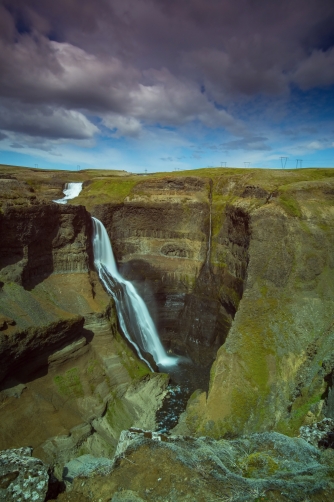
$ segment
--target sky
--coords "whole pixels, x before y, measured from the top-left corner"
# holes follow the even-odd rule
[[[181,170],[213,166],[274,168],[334,167],[334,0],[0,0],[0,163],[34,167],[78,170],[87,168],[124,169],[134,173]]]

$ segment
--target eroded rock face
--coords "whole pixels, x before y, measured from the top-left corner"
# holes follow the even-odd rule
[[[32,448],[27,447],[23,448],[0,451],[0,500],[4,502],[20,502],[25,501],[44,502],[48,487],[49,476],[46,467],[41,460],[31,456]]]
[[[90,240],[91,230],[91,221],[89,215],[82,206],[61,205],[53,203],[37,203],[21,205],[15,204],[5,206],[3,214],[0,214],[0,231],[2,236],[0,246],[0,281],[5,282],[14,282],[22,285],[26,288],[32,288],[51,273],[89,272],[89,260],[91,244]]]
[[[284,198],[280,201],[272,200],[249,212],[249,226],[251,234],[248,250],[249,257],[243,295],[225,343],[219,350],[211,372],[211,383],[209,395],[200,394],[188,407],[186,422],[191,431],[218,437],[228,434],[235,434],[270,429],[277,429],[290,434],[297,433],[304,420],[316,421],[331,413],[334,329],[333,324],[334,275],[333,261],[334,229],[334,206],[325,200],[316,198],[312,184],[305,193],[304,189],[296,192],[287,205]],[[242,208],[246,204],[239,201]]]
[[[134,283],[146,302],[157,325],[158,331],[166,347],[180,354],[187,354],[198,364],[205,367],[210,365],[218,349],[224,342],[243,292],[243,282],[247,268],[249,237],[248,214],[240,208],[229,206],[223,207],[219,216],[219,233],[212,244],[212,231],[216,221],[217,208],[212,203],[212,181],[207,178],[186,177],[175,179],[171,178],[146,181],[137,184],[131,196],[122,204],[95,206],[94,213],[105,225],[111,238],[114,252],[122,274]]]
[[[296,433],[309,411],[314,421],[333,414],[333,310],[334,284],[332,251],[334,244],[333,181],[331,177],[314,181],[292,182],[300,174],[275,172],[262,184],[254,173],[223,175],[215,179],[203,178],[188,182],[189,178],[167,178],[138,183],[122,204],[95,206],[95,212],[107,227],[122,273],[133,281],[148,303],[166,347],[189,356],[202,367],[209,367],[218,350],[212,369],[209,395],[197,394],[188,407],[185,431],[216,436],[277,428],[282,432]]]

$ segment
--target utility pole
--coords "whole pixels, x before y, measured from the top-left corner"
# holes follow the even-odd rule
[[[80,171],[80,165],[77,165],[77,171]]]
[[[250,164],[250,162],[244,162],[245,169],[246,168],[248,168]]]
[[[287,164],[288,157],[280,157],[281,162],[281,166],[283,170],[286,166],[286,162]]]
[[[296,159],[296,168],[300,167],[301,169],[302,167],[302,163],[303,159]]]
[[[226,168],[226,164],[228,163],[225,162],[221,162],[221,167],[223,167],[223,163],[225,168]]]

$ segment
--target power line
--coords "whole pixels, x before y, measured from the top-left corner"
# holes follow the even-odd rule
[[[301,169],[302,167],[302,163],[303,159],[296,159],[296,168],[300,167]]]
[[[281,162],[281,166],[283,170],[285,168],[287,163],[288,157],[280,157]]]

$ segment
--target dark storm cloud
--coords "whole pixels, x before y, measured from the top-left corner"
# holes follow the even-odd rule
[[[5,131],[20,133],[25,135],[34,136],[41,138],[56,139],[72,139],[77,140],[90,139],[97,131],[97,127],[90,123],[84,115],[76,111],[71,111],[44,106],[36,107],[29,105],[23,105],[19,103],[11,103],[11,106],[0,105],[0,128]]]
[[[334,5],[332,0],[284,0],[268,2],[257,0],[194,0],[190,1],[168,0],[29,0],[0,0],[0,101],[5,111],[0,121],[1,129],[40,137],[85,139],[99,132],[88,117],[94,114],[115,137],[126,136],[139,137],[145,125],[179,126],[198,122],[209,128],[224,128],[239,138],[247,138],[246,126],[229,112],[232,101],[251,100],[259,94],[272,96],[289,95],[291,82],[304,90],[334,84]],[[268,148],[264,139],[259,137],[256,141],[240,139],[231,142],[229,148]],[[26,114],[28,105],[33,111]]]

